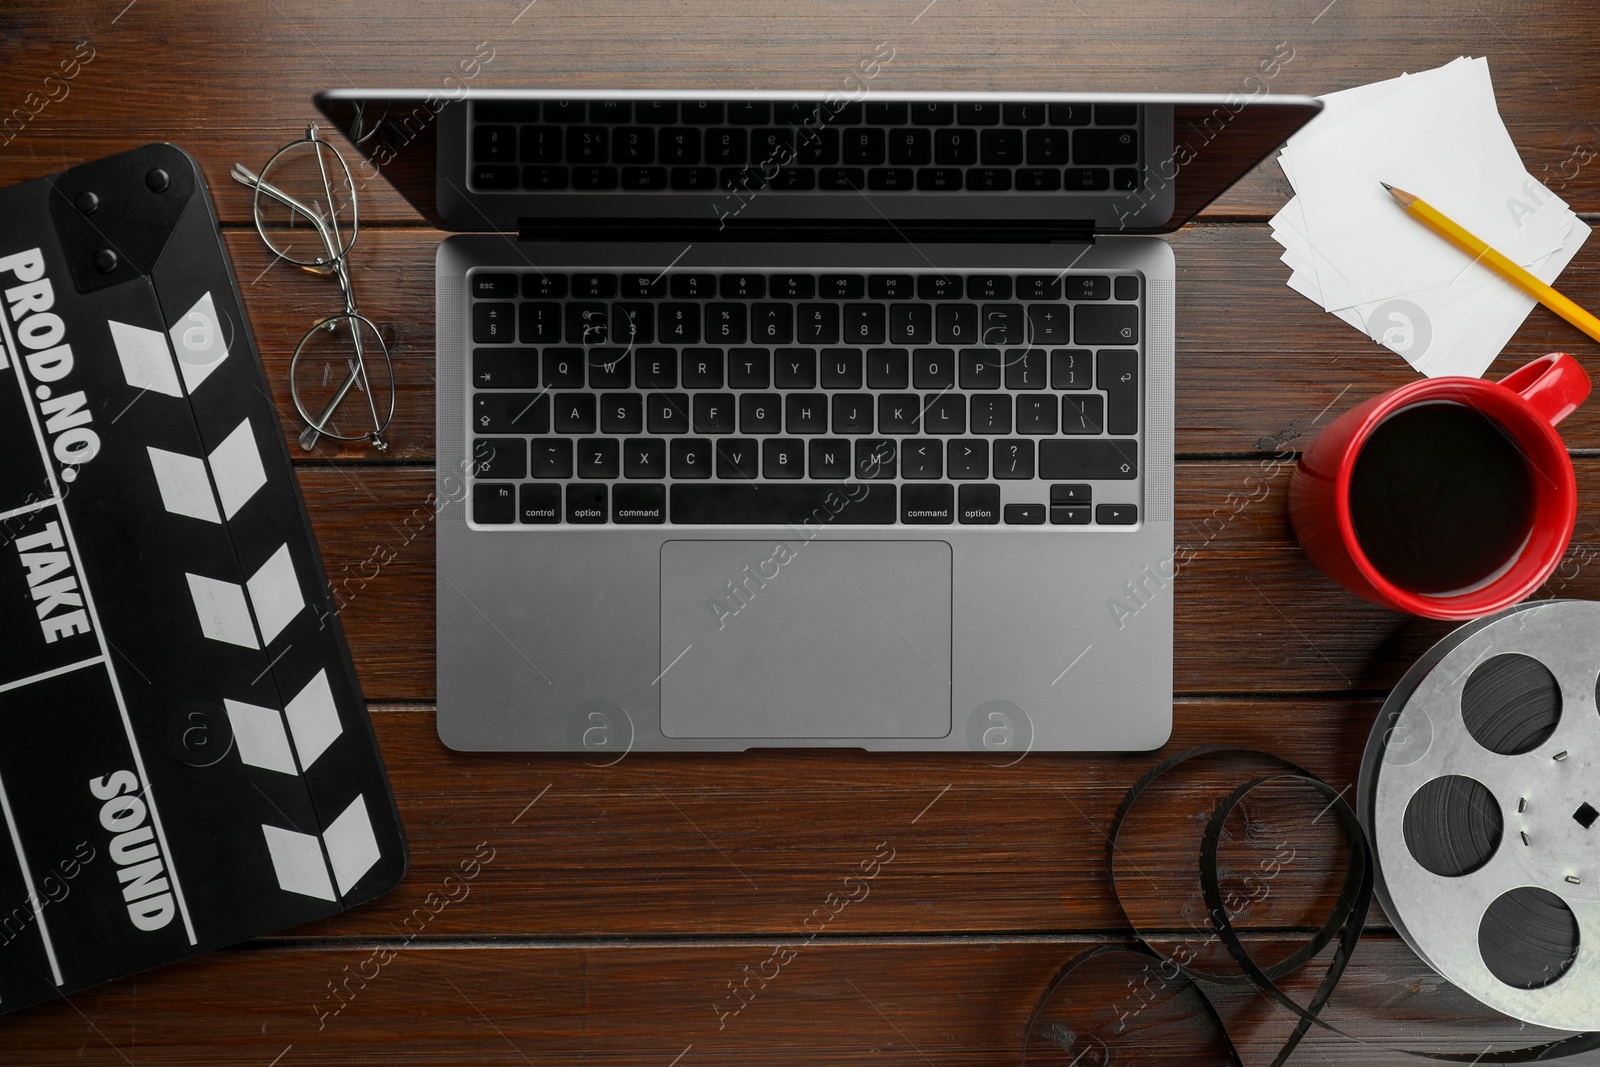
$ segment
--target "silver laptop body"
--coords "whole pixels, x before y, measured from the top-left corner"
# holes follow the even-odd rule
[[[457,750],[582,751],[603,762],[629,752],[811,747],[976,751],[1009,760],[1028,750],[1144,750],[1164,744],[1172,724],[1174,259],[1157,233],[1177,227],[1316,112],[1315,100],[1043,94],[867,94],[862,101],[798,93],[480,91],[446,107],[416,93],[345,90],[319,95],[318,104],[429,219],[459,233],[440,244],[436,269],[438,733]]]

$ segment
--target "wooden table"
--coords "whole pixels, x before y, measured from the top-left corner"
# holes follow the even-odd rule
[[[361,448],[317,452],[298,467],[412,846],[411,874],[390,896],[339,917],[0,1018],[0,1064],[471,1064],[1018,1063],[1024,1020],[1056,968],[1083,949],[1128,937],[1109,892],[1104,833],[1121,794],[1154,757],[1030,756],[1008,767],[983,758],[842,753],[629,757],[610,767],[568,756],[472,756],[448,752],[434,735],[432,255],[438,240],[382,182],[366,187],[354,279],[366,312],[390,331],[401,390],[393,450],[379,460]],[[0,11],[0,119],[21,107],[28,121],[0,134],[0,183],[14,183],[152,140],[174,140],[197,156],[211,185],[286,426],[288,355],[306,325],[337,299],[332,286],[274,264],[251,227],[248,199],[226,174],[235,161],[257,166],[315,117],[310,94],[323,87],[456,84],[485,41],[493,56],[467,83],[480,86],[832,89],[883,41],[895,54],[874,83],[884,89],[1253,91],[1265,59],[1289,51],[1270,88],[1314,95],[1439,65],[1461,54],[1489,56],[1502,113],[1528,167],[1592,221],[1599,208],[1600,9],[1587,2],[1172,1],[1163,5],[922,0],[884,2],[476,0],[457,4],[345,3],[10,0]],[[1285,496],[1292,455],[1341,409],[1415,377],[1403,362],[1292,292],[1265,223],[1289,195],[1280,171],[1267,163],[1171,240],[1179,263],[1177,541],[1195,554],[1176,580],[1176,726],[1169,751],[1207,741],[1264,747],[1348,785],[1376,706],[1407,665],[1448,627],[1389,614],[1346,595],[1307,565],[1286,523]],[[1434,977],[1376,915],[1329,1017],[1375,1039],[1468,1053],[1529,1035]],[[1250,918],[1263,951],[1321,921],[1343,857],[1313,798],[1286,792],[1250,802],[1229,847],[1234,878],[1287,840],[1296,851]],[[1215,766],[1166,798],[1167,817],[1130,838],[1124,857],[1153,925],[1182,926],[1177,902],[1195,898],[1193,841],[1225,769]],[[1563,424],[1578,470],[1583,508],[1569,558],[1541,596],[1600,597],[1600,403]],[[1600,372],[1598,346],[1538,308],[1490,374],[1561,347]],[[1221,1010],[1250,1062],[1266,1062],[1289,1022],[1251,997],[1227,996]],[[1398,1057],[1330,1036],[1313,1036],[1294,1063],[1387,1064]],[[1563,275],[1562,287],[1583,304],[1600,305],[1594,242]],[[892,852],[865,896],[834,912],[845,876]],[[29,96],[76,54],[81,69],[46,107]],[[1110,972],[1085,998],[1112,1012],[1131,992]],[[492,857],[466,882],[444,880],[472,857]],[[820,908],[830,921],[810,940],[801,925]]]

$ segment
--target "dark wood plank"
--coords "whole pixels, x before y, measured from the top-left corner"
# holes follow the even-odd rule
[[[778,967],[774,947],[800,941],[786,932],[771,939],[712,945],[404,947],[403,941],[308,948],[263,947],[218,953],[30,1009],[4,1021],[6,1061],[31,1067],[160,1064],[338,1065],[345,1067],[565,1064],[668,1066],[823,1063],[917,1065],[1018,1064],[1026,1018],[1057,968],[1096,941],[982,939],[961,943],[811,942]],[[1502,1018],[1436,978],[1393,936],[1364,941],[1327,1015],[1364,1038],[1471,1055],[1550,1034]],[[1194,1064],[1212,1036],[1186,1000],[1139,1008],[1140,971],[1103,968],[1070,1017],[1082,1042],[1108,1038],[1115,1062]],[[1221,1014],[1249,1063],[1265,1063],[1287,1032],[1285,1017],[1246,993],[1218,997]],[[1315,1032],[1293,1061],[1347,1067],[1394,1064],[1400,1057],[1381,1049]],[[1302,971],[1290,985],[1298,994],[1315,975]],[[476,893],[445,909],[474,907]],[[1564,1062],[1594,1065],[1593,1055]]]
[[[1181,564],[1175,583],[1165,588],[1146,583],[1144,597],[1176,595],[1175,687],[1178,694],[1387,690],[1423,651],[1452,628],[1446,624],[1398,615],[1352,596],[1319,574],[1299,551],[1287,518],[1286,499],[1292,460],[1268,455],[1257,461],[1187,462],[1178,464],[1176,540]],[[337,465],[300,468],[300,476],[367,695],[373,700],[427,700],[434,694],[434,606],[432,474],[425,469]],[[1600,457],[1577,458],[1580,510],[1576,536],[1566,558],[1538,596],[1600,598],[1600,499],[1590,489],[1600,478]]]
[[[378,0],[333,5],[286,1],[249,14],[220,5],[198,26],[188,6],[144,0],[120,15],[102,6],[30,0],[8,4],[0,20],[9,47],[0,119],[21,109],[23,121],[0,156],[0,183],[10,184],[150,140],[175,140],[198,156],[228,219],[248,218],[248,198],[225,177],[232,162],[258,165],[317,116],[309,98],[320,87],[395,85],[454,92],[459,87],[676,87],[843,90],[881,40],[894,47],[894,60],[866,85],[876,89],[1149,91],[1324,93],[1441,65],[1460,55],[1490,56],[1501,111],[1528,167],[1580,210],[1600,211],[1600,173],[1579,161],[1599,146],[1600,84],[1578,74],[1569,49],[1600,34],[1600,16],[1591,8],[1564,4],[1556,17],[1540,5],[1463,0],[1400,13],[1349,0],[1328,8],[1239,0],[1222,8],[1196,0],[1164,5],[1159,18],[1125,4],[1091,0],[1064,11],[1047,2],[919,5],[887,2],[802,6],[776,0],[640,7],[617,1],[580,5],[477,2],[452,5],[446,19],[433,9],[399,10]],[[1250,175],[1212,211],[1220,216],[1270,216],[1288,196],[1281,173],[1271,164]],[[368,217],[414,221],[414,213],[379,181],[366,188]],[[94,57],[65,85],[44,83],[86,40]],[[1265,66],[1286,46],[1294,57],[1270,77]],[[474,69],[471,63],[487,41],[494,58]],[[172,61],[172,43],[185,41],[181,61]]]

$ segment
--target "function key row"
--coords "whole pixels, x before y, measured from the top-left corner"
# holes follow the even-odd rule
[[[841,192],[851,191],[986,192],[1131,192],[1139,188],[1140,173],[1137,168],[1066,167],[1058,168],[954,167],[884,168],[782,166],[770,177],[754,165],[726,167],[686,166],[528,165],[478,163],[470,171],[473,188],[490,192],[523,189],[537,191],[608,191],[612,190],[702,192],[763,190]]]
[[[1003,275],[999,274],[794,274],[663,272],[582,272],[573,274],[540,272],[517,274],[478,271],[469,278],[469,294],[480,299],[505,299],[520,296],[530,299],[613,299],[737,299],[852,300],[866,298],[883,301],[918,300],[933,301],[970,299],[1043,301],[1065,299],[1077,301],[1136,300],[1140,290],[1139,277],[1072,274]]]
[[[907,102],[657,100],[651,101],[606,100],[476,101],[474,116],[477,123],[593,123],[618,124],[761,125],[770,123],[824,125],[919,125],[1020,126],[1130,125],[1138,121],[1138,106],[1133,104],[954,102],[925,101]]]

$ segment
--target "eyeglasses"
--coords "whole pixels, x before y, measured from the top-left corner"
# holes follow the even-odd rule
[[[297,439],[302,449],[311,450],[320,435],[343,441],[368,441],[379,451],[388,450],[383,435],[394,415],[395,397],[392,362],[378,328],[357,309],[346,261],[359,229],[356,190],[349,169],[337,149],[319,137],[314,123],[304,139],[289,143],[274,154],[259,175],[235,163],[232,178],[252,189],[255,226],[270,250],[280,258],[313,273],[337,278],[344,297],[344,311],[315,321],[297,346],[290,367],[290,393],[297,412],[307,425]],[[359,397],[341,412],[353,390]]]

